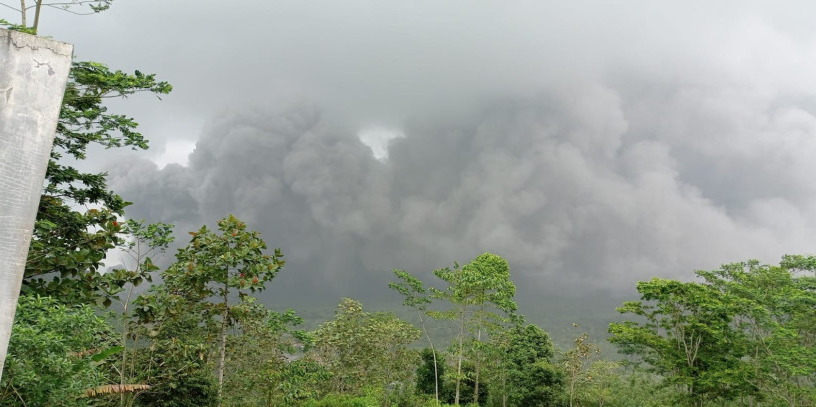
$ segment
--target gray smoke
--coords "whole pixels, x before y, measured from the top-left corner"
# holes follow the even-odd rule
[[[358,128],[330,122],[315,108],[297,108],[280,112],[256,111],[229,114],[213,122],[202,135],[187,167],[172,165],[160,170],[150,162],[137,161],[112,174],[115,189],[135,202],[129,215],[176,223],[183,232],[233,213],[261,232],[270,246],[282,248],[288,262],[276,291],[281,295],[371,296],[384,291],[392,268],[403,268],[428,277],[432,269],[465,261],[486,250],[506,256],[522,290],[529,295],[561,289],[630,290],[636,281],[656,276],[689,279],[693,270],[750,258],[773,261],[786,252],[810,252],[816,233],[813,210],[816,196],[806,181],[814,166],[799,140],[812,138],[816,117],[799,107],[774,100],[764,104],[744,103],[744,95],[713,95],[740,107],[745,123],[711,106],[712,93],[659,88],[632,96],[611,86],[590,85],[543,91],[532,96],[493,100],[463,119],[416,118],[401,125],[404,136],[391,141],[387,160],[379,161],[358,137]]]
[[[110,171],[113,189],[136,203],[127,211],[131,217],[176,223],[182,242],[186,232],[233,213],[261,232],[271,247],[281,247],[289,263],[272,287],[271,298],[326,298],[329,303],[344,295],[367,297],[384,293],[393,267],[429,276],[432,269],[468,260],[487,250],[508,258],[521,295],[531,298],[547,293],[621,292],[632,289],[635,281],[657,276],[690,279],[694,270],[752,258],[774,263],[783,253],[813,253],[816,234],[816,160],[816,40],[811,19],[815,5],[807,1],[788,8],[745,1],[669,5],[653,2],[411,2],[363,1],[320,6],[308,3],[248,1],[234,8],[212,0],[201,0],[194,10],[179,2],[126,2],[86,25],[66,24],[78,45],[108,31],[117,47],[104,48],[104,62],[155,71],[176,85],[176,93],[160,104],[128,100],[160,154],[173,141],[197,142],[186,166],[172,164],[162,168],[145,159],[118,156]],[[387,159],[377,160],[358,135],[376,123],[405,135],[389,142]],[[167,32],[145,28],[136,35],[119,35],[115,27],[155,19],[157,9],[177,18]]]

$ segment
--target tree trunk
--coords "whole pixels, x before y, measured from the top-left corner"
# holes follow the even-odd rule
[[[35,35],[37,33],[40,14],[41,9],[43,0],[37,0],[35,11],[34,23],[32,27],[34,31]]]
[[[21,25],[25,28],[27,24],[26,11],[26,7],[25,0],[21,0],[21,10],[20,8],[21,14]]]
[[[424,322],[421,312],[418,311],[420,322],[424,333],[430,345],[432,351],[434,366],[435,392],[435,396],[436,406],[439,407],[439,395],[438,372],[438,366],[436,353],[434,345],[429,335]]]
[[[4,364],[34,225],[67,78],[71,64],[72,45],[67,44],[22,33],[0,29],[0,192],[0,281],[0,373]]]
[[[465,319],[465,311],[463,308],[462,313],[462,318],[460,326],[459,339],[458,337],[459,346],[457,372],[455,390],[455,405],[459,406],[460,392],[461,372],[463,357],[463,342]]]
[[[475,375],[474,398],[474,403],[478,405],[479,401],[479,378],[480,368],[479,359],[479,355],[477,354],[474,360]],[[481,326],[478,330],[477,341],[480,342],[481,332]]]
[[[229,323],[228,286],[225,281],[224,288],[224,310],[222,318],[222,323],[220,335],[219,356],[219,360],[217,365],[216,372],[218,379],[218,402],[221,407],[223,404],[222,397],[223,385],[224,367],[225,363],[226,345],[227,330]]]

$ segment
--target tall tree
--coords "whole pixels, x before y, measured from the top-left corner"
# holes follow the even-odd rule
[[[248,297],[247,291],[254,293],[265,289],[266,283],[273,279],[282,268],[284,264],[280,250],[276,249],[272,255],[264,254],[267,247],[258,232],[246,230],[246,224],[231,215],[219,221],[217,233],[204,226],[197,232],[191,232],[192,238],[187,247],[179,250],[176,262],[165,272],[165,283],[171,293],[180,296],[189,303],[199,308],[208,322],[216,322],[219,326],[219,349],[216,370],[219,399],[222,395],[228,329],[238,321],[237,310],[245,310],[238,304],[231,304],[230,300],[235,294],[242,301]]]
[[[697,272],[707,284],[730,296],[735,310],[734,325],[746,336],[748,351],[745,357],[752,365],[754,382],[762,394],[773,401],[790,406],[804,406],[816,402],[813,385],[816,374],[816,316],[813,311],[816,304],[816,278],[810,275],[815,268],[813,257],[797,256],[785,256],[779,266],[762,265],[756,260],[725,265],[718,270]]]
[[[478,256],[465,266],[460,268],[456,264],[453,269],[447,268],[435,270],[434,274],[448,285],[445,290],[432,289],[434,297],[448,301],[451,305],[451,309],[447,311],[435,311],[430,314],[436,318],[453,321],[458,331],[456,342],[457,371],[455,379],[455,404],[459,404],[460,388],[462,377],[462,366],[465,356],[465,347],[466,337],[470,334],[475,335],[476,341],[480,342],[483,331],[489,326],[507,320],[518,308],[513,299],[516,288],[510,278],[509,267],[507,261],[495,254],[485,253]],[[474,401],[478,404],[480,366],[478,360],[475,360]]]
[[[637,355],[653,369],[664,377],[666,382],[684,389],[679,403],[700,407],[710,400],[731,400],[739,395],[756,393],[747,377],[751,377],[753,373],[745,359],[747,349],[743,334],[731,325],[736,311],[733,305],[736,299],[732,294],[714,289],[708,285],[692,282],[687,283],[669,280],[654,279],[648,282],[639,282],[636,287],[641,295],[641,301],[625,303],[618,311],[636,316],[637,320],[610,324],[610,341],[618,346],[623,353]]]
[[[20,24],[14,24],[0,18],[0,26],[5,25],[12,29],[36,35],[38,33],[40,16],[43,8],[51,8],[58,9],[69,12],[73,14],[82,15],[98,13],[108,9],[113,0],[58,0],[54,1],[38,0],[20,0],[20,9],[16,8],[7,4],[2,4],[7,8],[14,10],[20,13]],[[33,10],[34,14],[33,20],[29,26],[28,12]],[[77,10],[77,7],[82,7],[87,6],[89,8],[82,10]]]
[[[429,344],[431,354],[433,361],[434,392],[436,404],[439,405],[439,378],[441,375],[439,371],[439,364],[437,358],[437,352],[432,339],[425,323],[425,318],[428,311],[427,307],[432,301],[428,291],[424,286],[423,282],[411,274],[401,270],[393,270],[400,282],[390,282],[389,287],[400,293],[405,298],[402,304],[415,310],[420,323],[421,331],[425,337]]]
[[[152,282],[152,273],[159,270],[152,260],[151,256],[163,254],[169,245],[175,239],[172,235],[172,225],[163,223],[149,224],[142,220],[131,220],[124,223],[123,230],[127,237],[122,246],[127,259],[123,259],[124,267],[110,271],[106,277],[113,283],[112,287],[118,287],[127,292],[124,298],[118,297],[122,309],[121,340],[120,346],[122,347],[121,364],[119,368],[120,386],[125,386],[134,376],[127,374],[128,354],[136,352],[135,342],[133,348],[129,347],[132,327],[135,323],[131,314],[131,302],[136,288],[144,281]],[[124,407],[133,394],[129,393],[120,393],[120,407]]]
[[[576,405],[576,398],[581,386],[588,382],[589,375],[587,375],[587,371],[592,364],[594,358],[600,354],[600,348],[596,345],[589,342],[589,334],[583,333],[574,340],[574,347],[565,352],[562,359],[562,365],[566,373],[566,378],[567,390],[569,398],[569,407]],[[572,325],[578,327],[577,323]]]
[[[146,75],[137,70],[133,75],[118,71],[112,71],[104,65],[92,62],[74,62],[69,76],[47,172],[44,191],[41,198],[28,256],[23,284],[23,293],[53,296],[71,304],[96,302],[108,304],[121,286],[99,271],[107,251],[123,243],[122,226],[117,217],[123,215],[128,202],[107,188],[106,173],[84,173],[62,162],[63,156],[72,160],[84,160],[90,145],[99,145],[106,148],[129,147],[136,149],[147,149],[147,140],[136,130],[138,124],[128,116],[109,113],[104,101],[110,98],[122,98],[142,92],[160,95],[169,93],[172,88],[168,83],[155,80],[155,75]],[[88,210],[78,209],[88,206],[96,207]]]
[[[560,371],[551,362],[554,355],[554,348],[548,334],[538,326],[530,324],[523,327],[519,326],[509,331],[502,346],[506,353],[506,376],[507,384],[504,390],[504,405],[516,407],[541,407],[554,405],[560,396],[563,383],[563,377]]]
[[[415,370],[413,353],[406,346],[420,337],[420,332],[410,324],[389,313],[366,313],[359,302],[345,297],[338,306],[334,319],[323,324],[314,332],[315,346],[315,357],[326,366],[332,375],[332,388],[336,393],[358,395],[364,386],[384,386],[394,381],[402,381]]]

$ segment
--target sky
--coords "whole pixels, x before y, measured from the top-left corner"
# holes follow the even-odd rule
[[[813,254],[816,240],[816,57],[816,2],[495,1],[200,1],[115,0],[109,12],[84,17],[47,9],[42,18],[41,33],[74,44],[77,59],[103,62],[116,69],[154,73],[175,86],[172,94],[160,100],[144,95],[110,103],[111,110],[134,116],[152,145],[148,152],[94,150],[83,167],[108,172],[112,188],[133,203],[128,216],[177,224],[178,236],[233,213],[261,232],[270,247],[281,247],[288,264],[270,289],[269,300],[379,296],[396,267],[430,279],[432,269],[464,263],[483,252],[495,252],[508,260],[521,297],[531,301],[551,295],[585,296],[631,292],[636,281],[655,277],[692,279],[694,270],[755,258],[773,264],[785,253]],[[16,17],[1,9],[0,18]]]

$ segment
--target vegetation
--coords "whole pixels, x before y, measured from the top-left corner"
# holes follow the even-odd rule
[[[367,311],[358,300],[342,298],[333,317],[311,332],[298,329],[303,321],[294,311],[273,312],[255,297],[284,269],[283,253],[269,250],[259,234],[231,214],[217,222],[216,228],[200,227],[168,268],[160,269],[150,257],[161,255],[172,241],[171,225],[123,219],[128,202],[108,189],[105,174],[87,174],[61,162],[62,157],[84,160],[89,146],[148,148],[132,117],[108,113],[103,100],[143,92],[166,95],[172,86],[138,71],[128,75],[94,62],[74,62],[66,92],[33,237],[7,359],[0,384],[0,406],[209,406],[392,407],[461,405],[514,407],[559,406],[816,406],[816,257],[786,255],[778,266],[748,261],[696,273],[697,280],[688,282],[660,279],[636,283],[640,299],[625,303],[618,309],[626,320],[609,325],[609,339],[624,357],[603,354],[587,333],[581,333],[569,349],[556,349],[544,328],[526,323],[518,308],[509,263],[499,255],[484,252],[464,265],[435,270],[429,282],[402,270],[395,270],[396,281],[389,284],[416,318],[418,327],[392,313]],[[21,2],[22,31],[36,31],[41,7],[59,4]],[[112,247],[130,254],[130,264],[102,273],[103,260]],[[429,328],[433,319],[452,328],[456,335],[445,337]],[[91,5],[94,12],[106,9],[110,1],[70,1],[65,5]],[[27,28],[26,11],[34,6],[34,26]],[[139,292],[137,286],[155,281],[148,290]]]

